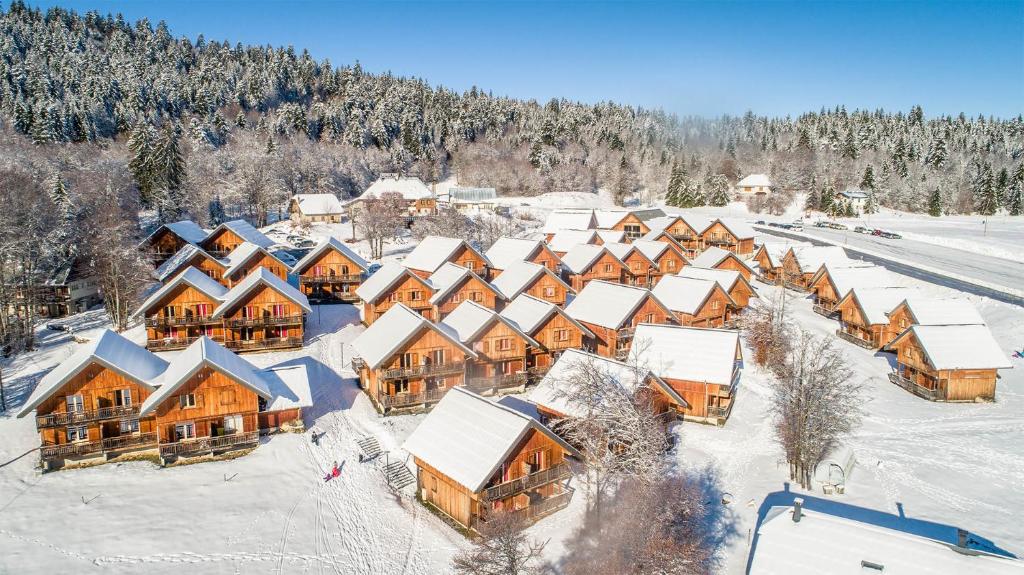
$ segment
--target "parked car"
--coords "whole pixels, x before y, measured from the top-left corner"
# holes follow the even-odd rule
[[[902,239],[902,236],[898,234],[893,232],[883,231],[880,235],[885,238],[890,239]]]
[[[72,332],[69,326],[64,324],[53,322],[49,323],[45,324],[46,329],[53,331],[58,331],[68,333]]]
[[[306,248],[313,247],[317,244],[315,242],[307,238],[300,238],[300,239],[292,242],[295,247],[302,248]]]
[[[840,230],[846,230],[850,229],[846,225],[836,222],[837,223],[833,223],[833,229]]]
[[[855,233],[867,233],[868,229],[862,226],[856,226],[854,229]]]
[[[755,225],[764,225],[767,223],[763,220],[759,220],[755,222]]]
[[[882,232],[882,230],[878,229],[876,229],[871,232],[871,235],[876,236],[881,236]]]
[[[795,231],[801,231],[803,230],[803,226],[801,222],[795,222],[789,225],[789,229],[791,229]]]
[[[823,228],[828,226],[828,222],[827,222],[823,220],[819,220],[814,223],[815,228],[816,227]]]

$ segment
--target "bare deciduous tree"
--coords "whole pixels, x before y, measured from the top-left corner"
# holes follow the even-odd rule
[[[379,259],[383,254],[383,247],[385,240],[396,237],[398,231],[404,223],[404,219],[407,213],[407,202],[401,194],[387,192],[381,194],[379,198],[370,198],[364,201],[358,210],[353,216],[355,226],[362,234],[369,244],[372,259]]]
[[[510,513],[500,513],[493,516],[479,527],[480,537],[474,541],[471,549],[457,554],[453,559],[453,568],[461,575],[531,575],[541,573],[540,557],[544,544],[528,538],[524,531],[525,524]]]

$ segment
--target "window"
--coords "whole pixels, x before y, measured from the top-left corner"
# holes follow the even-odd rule
[[[322,265],[317,265],[313,267],[313,276],[322,276],[324,275],[323,270],[324,272],[324,269]]]
[[[645,317],[644,323],[654,323],[654,314],[652,313],[648,313]]]
[[[543,293],[545,297],[553,297],[556,295],[556,291],[554,287],[544,287]]]
[[[67,442],[77,442],[88,441],[88,428],[85,426],[73,426],[66,429]]]
[[[509,351],[513,349],[513,340],[510,338],[501,338],[496,341],[496,350],[501,351]]]
[[[397,298],[399,294],[395,293],[391,293],[388,297],[388,301],[394,303],[392,302],[401,301]]]
[[[286,315],[287,310],[285,304],[273,304],[271,309],[272,317],[282,317]]]
[[[440,365],[445,363],[444,349],[438,349],[430,351],[430,362],[435,365]]]
[[[475,262],[472,260],[468,260],[464,262],[463,261],[462,266],[472,271],[475,269]]]
[[[641,262],[638,261],[633,263],[633,269],[636,270],[641,270],[642,268],[642,262]]]
[[[172,318],[176,317],[176,313],[175,308],[174,306],[165,306],[163,312],[165,317]]]
[[[605,272],[609,273],[613,271],[613,264],[607,263],[603,265],[604,272]]]
[[[132,406],[132,400],[131,389],[119,389],[115,391],[114,402],[116,406]]]
[[[399,380],[393,383],[394,393],[398,394],[409,393],[409,384],[408,380]]]
[[[224,432],[227,434],[243,431],[243,419],[241,415],[230,415],[224,417]]]
[[[453,296],[451,301],[453,302],[451,303],[459,303],[463,300],[461,292],[456,292]]]
[[[120,423],[120,433],[122,434],[139,433],[139,419],[122,419]]]
[[[341,274],[344,275],[349,275],[349,267],[346,265],[342,265],[341,268]]]
[[[431,476],[431,491],[435,493],[437,492],[438,488],[438,481],[436,476]]]
[[[179,405],[181,409],[190,408],[196,407],[196,398],[194,393],[190,393],[188,394],[184,394],[179,396]]]
[[[906,326],[906,322],[905,318],[900,318],[899,325],[900,329],[904,329]]]
[[[416,290],[409,292],[409,301],[421,301],[422,299],[422,291]]]
[[[470,297],[473,302],[481,302],[483,298],[482,296],[482,292],[477,291],[473,291],[471,292],[470,293]]]
[[[201,330],[203,335],[207,336],[212,338],[214,335],[214,329],[212,325],[205,325],[207,326],[202,326]]]
[[[183,422],[175,425],[175,431],[176,441],[195,438],[196,437],[195,430],[195,426],[193,422]]]
[[[555,341],[564,342],[569,340],[569,329],[556,329],[554,332]]]
[[[666,259],[666,266],[667,270],[674,270],[676,262],[672,259],[668,259],[667,261]]]
[[[418,354],[416,353],[407,352],[400,356],[400,367],[404,368],[415,367],[418,363]]]
[[[66,411],[70,413],[78,413],[84,411],[84,400],[82,394],[78,394],[74,395],[66,396]]]
[[[207,303],[195,304],[195,315],[201,318],[204,318],[209,316],[212,310],[210,304]]]
[[[718,310],[720,307],[720,303],[718,300],[714,300],[711,305],[711,309],[714,310]]]

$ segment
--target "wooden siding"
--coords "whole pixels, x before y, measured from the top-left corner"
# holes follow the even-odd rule
[[[631,337],[618,339],[618,330],[634,328],[641,323],[666,324],[676,324],[677,320],[675,315],[664,309],[652,296],[647,295],[644,300],[622,325],[615,328],[601,326],[585,322],[580,322],[595,334],[595,338],[587,340],[588,345],[596,354],[606,357],[615,358],[617,354],[621,355],[631,347]]]
[[[711,294],[694,315],[675,310],[673,310],[682,326],[721,328],[730,317],[729,296],[720,286],[716,284]]]
[[[605,252],[582,273],[569,275],[571,280],[570,285],[574,290],[578,292],[584,288],[590,281],[596,280],[603,280],[615,283],[623,283],[623,280],[628,271],[619,260],[609,253]]]
[[[220,261],[205,253],[201,252],[197,252],[188,260],[180,265],[172,272],[167,277],[163,284],[168,283],[192,266],[196,268],[223,285],[228,286],[228,283],[223,276],[226,268]]]
[[[559,281],[551,275],[546,273],[540,275],[531,282],[522,293],[528,294],[539,299],[561,306],[565,306],[569,291],[564,283]]]
[[[504,373],[511,374],[524,371],[526,367],[525,360],[529,346],[527,340],[504,323],[496,320],[492,325],[469,344],[479,357],[472,361],[467,370],[467,377],[491,377]],[[506,367],[508,371],[502,371],[502,367]]]
[[[206,238],[202,243],[202,247],[209,251],[229,253],[240,245],[246,241],[228,228],[223,228]]]
[[[652,265],[648,259],[636,250],[634,250],[625,258],[626,270],[623,279],[626,284],[642,287],[648,287],[651,275],[658,273],[658,269]]]
[[[196,437],[210,437],[218,434],[218,430],[223,430],[223,421],[225,416],[242,415],[243,428],[237,431],[256,431],[259,406],[259,398],[256,393],[215,369],[203,367],[162,402],[155,410],[158,435],[160,443],[176,442],[177,438],[175,432],[175,424],[189,422],[194,422]],[[195,407],[182,408],[180,396],[192,394],[195,400]]]
[[[637,239],[650,232],[649,226],[633,213],[628,213],[625,217],[610,229],[626,232],[627,240]]]
[[[154,265],[158,266],[168,259],[189,243],[182,239],[177,234],[166,228],[162,228],[155,234],[149,238],[145,250],[149,253]]]
[[[253,271],[261,267],[265,268],[272,274],[285,281],[287,281],[288,270],[287,266],[273,256],[258,251],[259,257],[251,257],[238,269],[233,273],[231,277],[226,278],[229,287],[241,281]]]
[[[882,345],[881,341],[884,330],[888,327],[888,323],[880,324],[868,324],[857,304],[855,297],[848,297],[834,309],[840,313],[841,329],[845,332],[866,342],[871,343],[874,348],[878,348]]]
[[[459,306],[463,301],[473,301],[491,310],[500,311],[505,301],[491,285],[476,277],[468,276],[460,280],[457,287],[434,305],[434,319],[438,321],[442,320]]]
[[[412,277],[408,276],[387,290],[373,302],[364,302],[364,322],[368,326],[381,317],[396,303],[403,303],[410,308],[422,314],[429,319],[433,319],[433,307],[429,300],[434,293],[433,289],[417,276]],[[418,298],[412,298],[418,291]]]
[[[224,334],[222,322],[206,321],[201,318],[210,316],[220,302],[188,284],[181,284],[144,312],[147,323],[155,323],[146,327],[147,341],[152,342],[168,338],[177,338],[197,337],[205,334],[215,339],[222,338]],[[182,324],[172,325],[166,321],[170,319],[167,308],[173,308],[174,318],[185,318]],[[207,306],[205,315],[199,313],[199,306]],[[203,328],[209,326],[208,330]]]
[[[304,323],[301,315],[305,312],[300,306],[265,284],[261,284],[225,311],[225,342],[253,340],[260,341],[265,339],[285,337],[302,339]],[[277,316],[293,318],[293,320],[279,322],[275,325],[231,326],[232,321],[239,321],[249,318],[272,318]],[[274,313],[275,306],[281,306],[279,315]]]
[[[582,330],[565,316],[555,312],[530,335],[543,347],[542,349],[532,348],[528,367],[546,369],[553,365],[556,355],[567,349],[583,349],[585,341]]]
[[[927,360],[923,350],[912,332],[892,346],[897,350],[897,373],[920,386],[935,390],[939,393],[939,397],[947,401],[973,401],[977,399],[992,400],[995,396],[997,377],[997,369],[976,369],[936,370]]]
[[[389,369],[402,367],[403,356],[407,356],[408,366],[418,366],[431,357],[434,352],[443,352],[443,360],[445,364],[465,362],[466,358],[465,352],[435,330],[424,326],[421,331],[400,348],[377,369],[363,368],[360,374],[363,386],[372,397],[379,395],[394,395],[401,392],[419,393],[436,388],[448,388],[460,385],[464,382],[464,372],[438,377],[426,377],[420,376],[399,380],[383,380],[383,372]]]
[[[723,269],[736,271],[740,273],[745,279],[749,281],[751,276],[750,270],[735,254],[731,254],[720,262],[714,267],[717,269]]]

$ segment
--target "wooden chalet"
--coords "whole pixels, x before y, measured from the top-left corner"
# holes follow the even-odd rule
[[[153,273],[153,278],[162,283],[166,283],[188,268],[196,268],[217,282],[227,285],[224,274],[228,266],[223,260],[216,258],[201,248],[191,244],[181,248],[178,252],[158,266]]]
[[[188,245],[199,245],[205,238],[208,232],[190,220],[183,220],[177,222],[162,224],[148,236],[140,242],[139,249],[148,254],[154,266],[158,266]]]
[[[663,276],[677,273],[690,263],[685,256],[682,249],[672,240],[665,242],[654,240],[639,239],[633,241],[631,245],[645,255],[657,267],[651,268],[649,275],[649,283],[652,288]]]
[[[687,266],[678,273],[678,277],[716,281],[729,295],[735,305],[734,310],[739,311],[745,308],[752,297],[758,297],[753,287],[741,273],[730,269],[702,268],[694,266]]]
[[[238,247],[247,242],[265,249],[272,247],[275,242],[244,220],[232,220],[219,225],[200,242],[199,246],[215,257],[220,258],[225,257]]]
[[[652,230],[642,238],[651,241],[671,241],[682,249],[687,258],[696,257],[704,247],[700,233],[712,225],[712,220],[699,216],[687,214],[689,215],[669,215],[654,219],[649,222]]]
[[[465,301],[442,321],[441,325],[456,335],[463,345],[474,350],[476,357],[469,360],[466,369],[466,387],[480,393],[488,394],[523,391],[528,382],[528,360],[531,355],[531,349],[540,349],[540,344],[520,329],[517,325],[492,310],[472,301]]]
[[[560,276],[546,267],[533,263],[523,261],[512,264],[490,283],[508,300],[513,300],[521,294],[528,294],[563,307],[571,294],[575,294],[575,290],[562,280]]]
[[[569,505],[573,491],[567,484],[572,475],[569,459],[579,457],[578,452],[537,420],[525,414],[464,389],[455,389],[444,397],[403,444],[402,449],[412,456],[417,469],[417,486],[419,498],[464,528],[476,530],[498,514],[508,513],[525,522],[535,521]]]
[[[984,325],[985,321],[974,306],[967,299],[939,299],[913,294],[895,306],[887,315],[889,325],[882,337],[882,346],[887,345],[906,329],[913,325]]]
[[[704,248],[717,247],[734,253],[740,256],[749,256],[753,254],[755,246],[754,242],[755,230],[746,223],[735,220],[716,219],[705,229],[701,233],[701,243]]]
[[[245,241],[229,253],[223,260],[226,265],[221,281],[227,286],[231,287],[241,281],[255,270],[262,268],[284,281],[287,281],[290,268],[264,248]]]
[[[651,228],[648,222],[653,219],[666,216],[663,210],[656,208],[638,210],[594,210],[597,228],[624,232],[626,241],[637,239],[650,232]]]
[[[359,197],[352,200],[345,205],[351,219],[357,219],[364,203],[371,199],[378,199],[384,194],[399,194],[406,203],[408,220],[410,224],[413,218],[433,215],[437,213],[437,197],[430,186],[426,185],[419,177],[405,175],[398,173],[382,173],[379,178],[368,187]]]
[[[819,270],[812,278],[809,284],[809,290],[813,295],[815,303],[814,311],[822,315],[829,316],[834,315],[839,302],[855,287],[898,287],[901,281],[882,267],[850,260],[846,262],[835,262],[823,264]]]
[[[561,261],[558,255],[545,243],[539,240],[532,240],[503,237],[497,240],[485,254],[486,258],[491,262],[492,270],[492,279],[499,276],[502,272],[518,262],[525,261],[542,266],[557,274],[561,271]]]
[[[840,318],[840,327],[836,334],[843,339],[867,349],[878,349],[884,345],[889,325],[888,312],[916,291],[911,289],[898,287],[855,287],[837,304],[836,309]]]
[[[897,352],[897,366],[889,376],[892,382],[921,397],[934,401],[961,401],[994,400],[999,369],[1010,369],[1012,365],[985,325],[911,325],[888,345],[886,349]]]
[[[566,313],[593,333],[594,337],[587,342],[587,348],[599,355],[623,360],[628,356],[636,326],[641,323],[674,324],[678,321],[672,310],[648,289],[596,280],[587,285],[565,309]]]
[[[545,235],[545,242],[551,243],[555,235],[567,230],[590,230],[599,227],[593,209],[556,209],[549,213],[541,230]]]
[[[623,283],[629,272],[628,266],[618,258],[609,250],[603,246],[587,244],[580,244],[573,248],[563,256],[562,260],[569,277],[569,285],[578,292],[585,288],[591,281],[598,280],[616,283]]]
[[[435,321],[441,321],[464,302],[474,302],[492,310],[500,310],[506,301],[506,297],[497,289],[470,269],[447,262],[432,274],[428,280],[435,290],[429,301],[434,308],[432,316]]]
[[[222,303],[213,311],[213,318],[223,320],[224,339],[223,343],[228,349],[239,352],[302,348],[306,314],[312,311],[305,295],[264,268],[258,268],[225,294]]]
[[[791,244],[782,242],[765,242],[757,248],[752,259],[758,264],[757,275],[760,280],[766,283],[778,285],[782,283],[783,274],[782,272],[784,259],[791,247]]]
[[[722,425],[728,420],[733,407],[743,358],[738,332],[734,331],[663,325],[643,324],[637,327],[635,337],[636,363],[647,367],[685,400],[685,404],[677,404],[683,419]]]
[[[626,265],[626,270],[623,277],[623,283],[641,287],[651,287],[651,276],[659,272],[658,264],[646,255],[643,251],[636,248],[633,244],[610,242],[602,245]]]
[[[433,320],[434,308],[430,301],[434,294],[434,287],[428,280],[415,274],[410,270],[399,264],[389,262],[383,265],[357,288],[356,293],[362,303],[361,316],[364,324],[370,326],[381,317],[392,307],[400,303],[428,318]]]
[[[561,354],[570,349],[582,349],[590,341],[595,338],[595,334],[570,316],[559,305],[525,293],[518,296],[501,312],[501,316],[535,341],[537,345],[530,347],[526,362],[528,372],[535,377],[544,373],[551,367]]]
[[[809,290],[814,277],[825,264],[841,267],[848,267],[851,260],[847,257],[844,249],[838,246],[794,246],[789,249],[783,258],[781,273],[783,282],[786,287],[803,291]]]
[[[98,279],[84,257],[72,257],[53,267],[45,266],[29,276],[28,286],[21,284],[4,286],[12,291],[11,309],[17,318],[24,319],[32,315],[49,318],[63,317],[70,314],[83,312],[103,302]],[[29,306],[33,308],[34,314],[29,313]]]
[[[598,245],[603,244],[603,240],[594,229],[586,229],[584,230],[561,230],[547,241],[549,248],[560,258],[564,257],[566,253],[575,247],[582,244],[589,244]]]
[[[336,238],[332,237],[323,241],[296,263],[292,271],[298,278],[300,290],[312,303],[354,303],[359,301],[356,291],[367,277],[369,272],[369,264],[360,256]]]
[[[583,418],[587,416],[586,407],[573,400],[576,378],[598,376],[601,383],[617,387],[633,396],[648,399],[656,414],[664,414],[666,424],[676,419],[677,414],[685,413],[689,406],[686,400],[670,385],[650,370],[637,370],[638,366],[576,349],[571,349],[564,352],[535,387],[531,389],[528,399],[535,405],[542,423],[549,424],[556,430],[558,420],[570,418]]]
[[[467,241],[463,239],[437,236],[426,236],[401,263],[407,268],[420,277],[427,278],[446,263],[453,263],[473,271],[486,280],[490,280],[490,262],[485,255]]]
[[[196,268],[190,267],[163,285],[143,302],[135,313],[136,317],[143,317],[147,336],[146,348],[155,351],[166,351],[186,348],[203,335],[223,343],[225,332],[223,319],[214,316],[214,312],[223,302],[229,290]]]
[[[353,341],[356,356],[352,358],[352,367],[359,375],[360,385],[380,412],[390,415],[393,411],[425,408],[437,403],[451,388],[465,384],[467,360],[477,358],[476,352],[462,343],[456,333],[443,324],[435,324],[401,302],[392,306]]]
[[[679,324],[686,326],[716,328],[731,325],[732,312],[739,307],[725,289],[715,280],[676,276],[664,276],[651,292],[673,312]]]
[[[734,270],[742,274],[745,279],[749,281],[753,274],[753,269],[741,258],[736,253],[713,246],[706,249],[698,256],[691,260],[691,265],[702,268]]]

